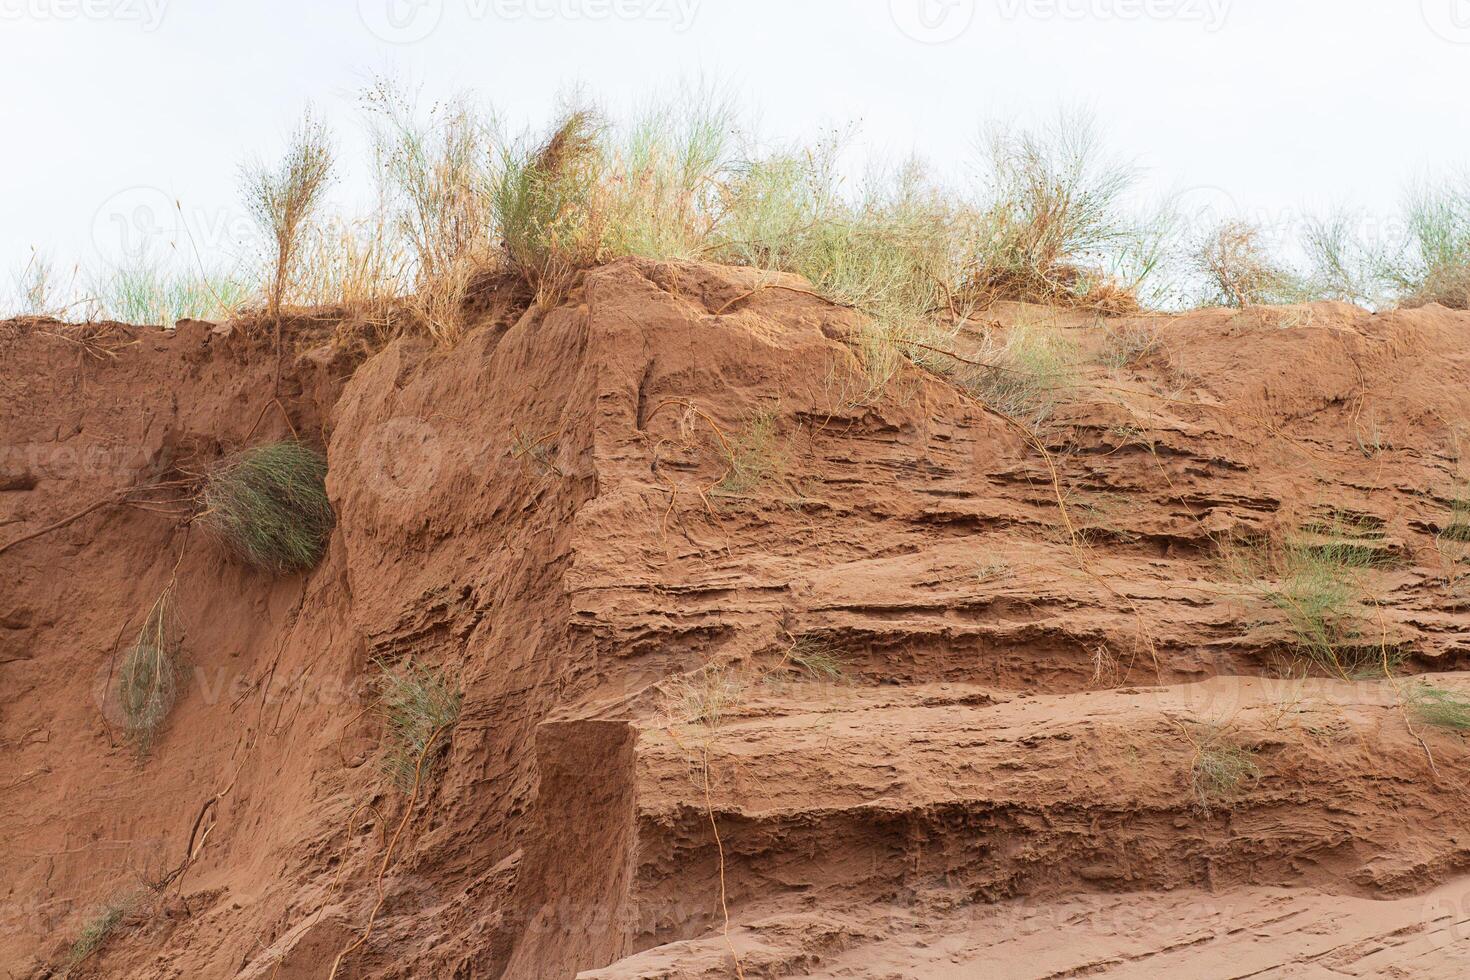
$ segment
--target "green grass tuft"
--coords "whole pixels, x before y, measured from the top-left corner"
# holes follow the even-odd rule
[[[131,324],[152,324],[171,326],[181,319],[224,320],[234,315],[249,299],[250,287],[233,277],[219,276],[202,277],[176,274],[159,264],[140,262],[114,270],[107,278],[94,284],[93,289],[98,315]]]
[[[202,493],[204,511],[199,520],[246,562],[260,568],[280,573],[307,569],[317,564],[323,554],[335,520],[325,488],[326,458],[315,450],[296,442],[281,442],[249,448],[222,462],[208,474]]]
[[[1385,276],[1411,306],[1439,303],[1453,309],[1470,309],[1470,174],[1462,174],[1436,183],[1425,179],[1411,188],[1406,205],[1407,246],[1383,266]]]
[[[67,962],[69,967],[75,967],[98,951],[112,935],[117,932],[134,903],[128,899],[111,902],[97,910],[84,926],[69,950]]]
[[[492,195],[493,214],[501,233],[508,262],[536,291],[538,302],[544,307],[560,300],[570,288],[576,274],[600,261],[606,254],[606,215],[601,183],[608,164],[601,141],[603,126],[594,112],[581,108],[566,111],[546,139],[534,148],[506,151]]]
[[[718,486],[721,491],[735,495],[747,495],[755,493],[784,480],[788,462],[785,448],[778,444],[776,432],[777,420],[774,412],[767,410],[755,413],[740,431],[727,443],[721,443],[721,450],[728,470]]]
[[[1470,543],[1470,497],[1461,496],[1452,501],[1450,521],[1439,534],[1445,540],[1464,543]]]
[[[1416,719],[1426,724],[1459,732],[1470,731],[1470,699],[1456,692],[1424,683],[1415,686],[1407,696],[1408,707]]]
[[[1266,595],[1285,615],[1297,651],[1315,664],[1340,677],[1351,677],[1381,662],[1384,652],[1367,640],[1369,621],[1364,609],[1364,574],[1387,560],[1372,543],[1382,532],[1373,526],[1339,518],[1329,524],[1306,527],[1289,537],[1281,559],[1278,585]]]
[[[397,788],[406,793],[414,791],[416,775],[425,782],[434,775],[439,755],[448,747],[448,736],[459,720],[463,698],[462,693],[442,670],[410,663],[395,667],[380,663],[379,704],[386,727],[388,746],[381,768]]]

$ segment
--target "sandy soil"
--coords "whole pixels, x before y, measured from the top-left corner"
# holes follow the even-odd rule
[[[338,525],[326,560],[308,575],[277,578],[246,569],[167,513],[112,505],[0,553],[1,977],[62,977],[70,944],[105,902],[142,896],[74,977],[320,979],[373,922],[338,978],[1051,977],[1464,977],[1470,964],[1470,836],[1462,736],[1415,722],[1400,703],[1416,674],[1470,694],[1470,547],[1445,534],[1467,485],[1462,450],[1470,436],[1470,316],[1436,307],[1376,315],[1339,304],[1109,320],[1022,306],[993,310],[995,330],[1039,322],[1065,338],[1080,366],[1036,438],[941,379],[911,369],[872,396],[849,343],[858,315],[746,270],[625,260],[595,271],[563,307],[543,312],[499,302],[452,352],[404,337],[368,357],[332,346],[330,315],[289,324],[278,405],[270,344],[250,324],[72,328],[44,322],[0,323],[0,548],[123,488],[197,468],[240,445],[295,434],[326,448]],[[1395,676],[1304,676],[1268,581],[1232,571],[1235,549],[1312,524],[1354,527],[1354,542],[1385,559],[1363,576],[1372,629],[1364,644],[1399,663]],[[466,701],[440,776],[412,804],[379,773],[381,730],[368,687],[375,661],[410,657],[455,671]],[[155,752],[138,761],[105,698],[120,649],[172,575],[180,581],[188,680]],[[1223,798],[1200,797],[1198,764],[1219,743],[1248,754],[1254,770]],[[1146,349],[1127,366],[1108,360],[1122,345]]]

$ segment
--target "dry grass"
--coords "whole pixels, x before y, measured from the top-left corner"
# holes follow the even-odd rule
[[[33,248],[25,265],[12,276],[12,285],[15,296],[14,303],[14,315],[41,317],[59,315],[62,310],[57,292],[53,265],[49,257]]]
[[[413,292],[412,261],[405,244],[388,229],[388,218],[381,212],[350,221],[335,215],[316,223],[305,238],[300,252],[298,279],[293,294],[297,301],[308,306],[340,307],[346,312],[387,314],[400,298]]]
[[[730,712],[745,701],[750,687],[749,679],[736,669],[727,667],[710,667],[690,674],[676,677],[660,685],[662,696],[662,712],[672,723],[698,725],[711,730],[718,729]]]
[[[1120,370],[1139,367],[1152,358],[1161,348],[1162,341],[1158,328],[1152,324],[1135,322],[1106,327],[1100,355],[1103,364],[1114,370]]]
[[[1241,795],[1260,779],[1260,770],[1253,751],[1230,740],[1225,733],[1211,728],[1199,740],[1191,737],[1195,750],[1190,776],[1191,792],[1197,809],[1206,816],[1218,809],[1227,809],[1235,803]]]
[[[1363,215],[1344,209],[1308,221],[1302,241],[1312,266],[1311,289],[1315,295],[1379,308],[1396,304],[1412,307],[1435,303],[1454,309],[1470,309],[1470,173],[1462,173],[1419,179],[1408,188],[1398,222],[1404,229],[1401,237],[1384,241],[1378,231],[1382,224],[1369,222]]]
[[[241,559],[256,567],[280,574],[313,568],[322,556],[336,519],[325,489],[326,459],[320,452],[296,442],[280,442],[249,448],[221,462],[207,473],[201,493],[202,512],[197,520]]]
[[[284,158],[274,166],[257,161],[244,167],[241,174],[245,203],[268,243],[269,273],[265,289],[267,312],[277,318],[297,272],[303,233],[314,215],[322,206],[324,194],[332,179],[334,153],[329,132],[324,124],[308,111],[290,138]]]
[[[1039,324],[1021,322],[1005,331],[1003,339],[995,329],[985,333],[976,358],[982,365],[962,365],[955,373],[956,380],[987,404],[999,411],[1034,426],[1043,424],[1056,408],[1062,390],[1071,382],[1075,372],[1075,353],[1059,332]]]
[[[1385,287],[1380,276],[1375,271],[1375,258],[1362,242],[1357,230],[1365,219],[1351,211],[1340,209],[1325,216],[1311,216],[1306,219],[1302,235],[1302,245],[1311,269],[1308,290],[1311,297],[1353,303],[1367,307],[1377,307],[1384,302]]]
[[[142,629],[124,656],[118,671],[116,696],[126,719],[126,735],[140,757],[147,755],[155,743],[177,698],[179,682],[180,633],[176,617],[173,584],[165,589],[147,615]]]
[[[267,241],[269,256],[260,291],[272,315],[288,302],[334,305],[369,318],[384,337],[413,324],[446,344],[463,334],[485,273],[510,268],[527,281],[543,305],[560,301],[588,267],[622,255],[708,259],[804,276],[825,296],[868,313],[871,321],[854,340],[875,392],[910,360],[932,357],[921,345],[945,347],[967,314],[1002,298],[1082,307],[1108,314],[1132,313],[1142,303],[1177,305],[1205,289],[1211,301],[1243,306],[1327,297],[1361,302],[1470,306],[1470,176],[1420,182],[1406,198],[1403,241],[1379,247],[1365,243],[1357,217],[1344,210],[1308,223],[1302,242],[1311,274],[1299,276],[1269,250],[1258,229],[1240,221],[1226,223],[1201,243],[1178,239],[1169,205],[1148,212],[1138,203],[1139,171],[1108,152],[1087,117],[1064,113],[1049,125],[990,129],[976,177],[962,186],[934,181],[918,161],[870,169],[858,180],[845,155],[852,132],[840,129],[796,145],[772,148],[740,125],[729,103],[710,89],[687,89],[617,127],[586,107],[567,108],[541,139],[507,139],[493,112],[459,96],[421,113],[403,89],[380,77],[363,94],[379,198],[368,214],[322,218],[335,165],[326,126],[308,113],[279,163],[245,167],[245,198]],[[234,278],[129,268],[100,276],[91,296],[71,297],[44,257],[34,254],[11,289],[20,311],[168,322],[181,316],[224,317],[238,307],[242,284]]]
[[[1199,245],[1195,258],[1199,271],[1205,276],[1210,292],[1210,301],[1237,308],[1297,301],[1304,296],[1304,289],[1294,275],[1274,258],[1264,243],[1259,228],[1242,221],[1228,221],[1211,233]]]
[[[841,195],[836,161],[843,142],[839,133],[810,146],[771,154],[738,167],[722,190],[723,219],[711,245],[711,255],[719,260],[797,274],[810,281],[818,292],[868,315],[857,343],[870,388],[879,388],[896,374],[907,357],[923,361],[933,356],[913,343],[944,347],[952,340],[957,323],[972,307],[955,296],[962,260],[957,234],[964,210],[948,202],[941,188],[928,179],[921,165],[913,161],[893,171],[873,173],[856,198]]]
[[[1035,129],[993,129],[988,135],[987,186],[970,234],[964,236],[971,250],[961,290],[983,302],[1001,299],[1106,307],[1110,313],[1136,308],[1132,292],[1155,267],[1164,230],[1128,215],[1123,202],[1139,177],[1132,165],[1107,157],[1092,121],[1080,114],[1063,114],[1051,126]]]
[[[731,151],[736,127],[732,106],[715,91],[696,88],[682,98],[655,104],[642,111],[622,134],[616,132],[606,142],[604,154],[609,164],[605,190],[608,214],[606,247],[610,255],[633,255],[659,259],[687,259],[700,257],[711,242],[721,218],[720,193],[734,164]]]
[[[418,318],[433,337],[451,344],[464,330],[463,312],[469,291],[479,270],[499,263],[494,210],[500,140],[496,122],[466,96],[457,96],[420,115],[411,96],[388,79],[378,77],[362,93],[379,179],[382,212],[368,226],[374,234],[362,236],[372,246],[362,250],[378,271],[369,278],[375,289],[395,283],[406,284]]]
[[[448,746],[450,734],[459,721],[463,700],[459,686],[441,669],[410,663],[395,667],[379,662],[379,707],[385,726],[387,746],[381,765],[383,771],[398,789],[406,793],[413,791],[416,779],[427,780],[436,769],[440,756]]]
[[[846,665],[842,657],[828,644],[814,637],[802,636],[794,639],[785,656],[787,662],[816,680],[835,681],[841,679],[844,675]]]
[[[785,482],[789,463],[787,448],[778,438],[778,417],[774,411],[764,410],[753,414],[741,428],[720,445],[726,472],[717,489],[731,495],[742,496],[757,494]]]

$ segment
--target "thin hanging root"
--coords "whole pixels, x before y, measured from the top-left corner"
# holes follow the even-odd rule
[[[725,854],[712,804],[708,742],[702,749],[703,788],[707,815],[717,849],[721,908],[723,919],[723,937],[733,960],[738,980],[745,980],[742,962],[730,938],[730,919],[727,898],[726,871]]]
[[[377,874],[375,884],[377,899],[362,934],[338,954],[332,965],[327,980],[334,980],[343,960],[366,943],[371,936],[377,915],[385,900],[382,882],[399,840],[412,814],[422,784],[422,768],[427,756],[441,734],[451,727],[453,723],[446,723],[433,732],[417,760],[413,790],[406,805],[404,814],[388,846]]]
[[[264,404],[241,444],[247,444],[260,424],[269,408],[273,405],[278,408],[285,423],[292,435],[293,440],[299,439],[297,431],[292,423],[288,412],[277,394],[273,394],[272,399]],[[279,361],[275,384],[278,391],[279,385]]]
[[[729,461],[733,458],[733,451],[726,433],[712,417],[685,398],[668,398],[658,403],[648,414],[644,420],[645,425],[666,407],[675,406],[684,408],[686,416],[694,416],[704,421],[714,434],[720,444],[725,461],[725,467],[718,478],[708,485],[696,491],[704,504],[707,514],[718,523],[719,519],[709,499],[709,494],[727,479],[732,471],[732,467]],[[666,535],[668,519],[673,510],[678,491],[677,487],[670,483],[669,488],[670,500],[664,516],[663,527]]]

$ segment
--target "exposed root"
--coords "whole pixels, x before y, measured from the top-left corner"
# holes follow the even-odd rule
[[[439,727],[428,740],[417,761],[413,788],[402,817],[385,853],[377,874],[375,884],[377,899],[372,909],[367,923],[361,935],[339,953],[333,962],[327,980],[334,980],[343,960],[367,942],[372,933],[378,913],[384,903],[383,880],[399,840],[412,814],[422,783],[422,770],[425,760],[441,734],[452,725],[446,724]]]
[[[814,297],[833,306],[841,308],[855,308],[812,290],[775,283],[764,283],[730,300],[713,313],[717,316],[723,315],[732,307],[750,298],[767,289],[779,289],[798,294]]]
[[[52,524],[30,533],[19,537],[0,546],[0,553],[4,553],[12,548],[66,527],[98,510],[110,505],[140,503],[129,499],[133,495],[149,492],[166,487],[177,486],[183,481],[162,481],[153,483],[116,490],[95,501],[78,511]]]
[[[723,920],[723,936],[733,961],[737,977],[741,980],[745,980],[742,962],[730,938],[730,920],[727,897],[725,854],[713,808],[710,782],[708,744],[702,748],[703,789],[707,815],[717,850],[721,909]]]

